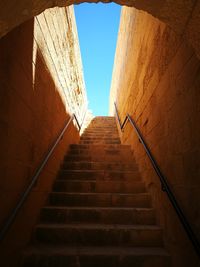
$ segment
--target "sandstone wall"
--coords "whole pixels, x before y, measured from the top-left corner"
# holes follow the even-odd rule
[[[31,178],[39,164],[69,119],[71,113],[75,112],[80,121],[87,106],[87,100],[83,78],[81,61],[73,7],[68,8],[56,8],[48,10],[31,20],[23,24],[8,34],[0,40],[0,82],[1,86],[0,95],[0,146],[1,150],[0,163],[0,224],[4,222],[7,216],[15,206],[22,192],[30,182]],[[30,238],[31,231],[36,221],[41,207],[45,202],[60,165],[70,143],[75,143],[79,141],[79,135],[76,124],[72,123],[67,131],[41,175],[33,190],[2,244],[0,257],[2,266],[13,266],[9,260],[13,261],[15,266],[17,258],[21,249]]]
[[[200,164],[200,126],[199,122],[200,110],[200,63],[192,49],[183,37],[178,36],[167,26],[146,13],[130,8],[123,8],[122,12],[112,81],[110,101],[110,115],[114,114],[113,102],[116,101],[121,119],[128,113],[134,118],[161,169],[165,175],[176,197],[200,241]],[[189,242],[165,193],[161,191],[160,183],[136,135],[128,123],[121,137],[122,143],[131,145],[142,176],[153,198],[153,204],[156,208],[158,224],[163,225],[165,242],[172,256],[174,266],[200,266],[192,247]]]

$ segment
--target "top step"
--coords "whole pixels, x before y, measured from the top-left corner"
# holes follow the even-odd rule
[[[89,127],[92,126],[110,127],[115,126],[116,128],[116,121],[114,117],[96,117],[90,122]]]
[[[116,137],[119,138],[119,136],[116,121],[114,117],[95,117],[90,123],[87,128],[86,128],[82,134],[82,136],[89,137],[95,137],[100,138],[103,136],[107,138],[112,138]]]
[[[116,121],[115,117],[109,116],[98,116],[94,117],[91,121],[92,122],[115,122]]]

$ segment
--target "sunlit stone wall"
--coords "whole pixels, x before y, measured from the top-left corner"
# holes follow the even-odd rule
[[[81,121],[87,108],[87,99],[83,74],[81,58],[77,32],[73,6],[66,8],[52,8],[45,11],[36,17],[35,16],[34,31],[34,44],[41,52],[47,65],[47,67],[53,79],[61,97],[66,104],[67,111],[70,113],[75,113],[79,120]]]
[[[185,38],[175,34],[168,26],[144,12],[131,8],[123,8],[122,12],[113,73],[110,100],[110,114],[114,115],[114,101],[117,102],[120,116],[123,121],[128,112],[136,122],[160,167],[191,225],[198,239],[200,240],[200,164],[200,126],[199,122],[200,110],[200,62]],[[141,174],[152,197],[157,216],[158,223],[162,225],[164,230],[165,243],[172,256],[174,266],[198,266],[199,262],[189,241],[165,193],[161,189],[159,179],[152,167],[144,149],[128,122],[121,136],[122,143],[131,145],[136,160]]]

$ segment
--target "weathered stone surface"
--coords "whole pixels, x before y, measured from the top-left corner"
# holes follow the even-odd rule
[[[199,166],[200,156],[199,150],[200,144],[199,136],[200,128],[198,123],[200,94],[199,88],[200,82],[200,63],[193,50],[188,44],[183,36],[178,36],[167,26],[146,13],[130,8],[123,8],[118,39],[112,82],[110,105],[110,112],[114,115],[114,100],[118,106],[120,117],[122,121],[128,112],[136,122],[171,187],[185,214],[191,224],[198,239],[200,239],[199,209],[200,182],[199,180],[200,170]],[[172,254],[174,266],[199,266],[199,261],[170,203],[165,194],[161,189],[159,180],[153,169],[137,136],[131,126],[127,124],[125,129],[121,136],[122,144],[132,145],[133,152],[140,171],[153,197],[153,202],[158,211],[158,219],[164,227],[165,240]]]
[[[57,248],[47,248],[43,246],[39,248],[32,248],[26,252],[26,256],[24,262],[24,267],[27,266],[37,267],[40,266],[50,266],[63,267],[70,266],[68,267],[93,266],[100,267],[114,267],[118,266],[123,267],[132,267],[134,261],[134,267],[167,267],[171,266],[170,263],[170,258],[164,249],[158,248],[130,248],[116,247],[105,251],[105,247],[81,247],[77,248],[64,246]],[[61,258],[58,262],[58,255]]]
[[[137,182],[135,181],[131,182],[125,181],[127,182],[116,181],[96,180],[98,181],[78,180],[64,180],[58,179],[55,183],[53,187],[54,191],[61,192],[65,191],[72,192],[84,192],[101,193],[105,192],[118,193],[143,193],[146,191],[143,182]]]
[[[60,245],[62,244],[74,246],[94,246],[115,247],[117,243],[117,245],[123,247],[163,247],[162,233],[162,229],[158,226],[152,225],[127,225],[119,224],[115,225],[111,224],[90,224],[86,223],[66,224],[53,224],[49,223],[47,224],[39,224],[36,226],[35,237],[36,241],[45,244],[50,245],[54,244]]]
[[[76,165],[75,171],[80,173],[78,177],[69,172],[65,179],[57,179],[49,196],[48,206],[44,207],[41,212],[40,221],[36,226],[33,235],[31,247],[27,248],[23,255],[22,266],[41,266],[44,260],[48,266],[83,266],[87,267],[91,266],[136,266],[140,267],[151,266],[171,267],[169,254],[164,250],[163,241],[162,228],[156,224],[155,215],[154,211],[151,206],[151,200],[141,180],[132,179],[127,180],[125,167],[122,169],[120,179],[116,179],[116,173],[109,170],[104,170],[103,165],[94,175],[86,170],[80,170],[80,166]],[[108,118],[98,117],[89,124],[89,129],[101,129],[102,133],[104,128],[111,128],[116,132],[116,124],[114,118]],[[124,254],[121,260],[115,258],[112,265],[110,260],[118,249],[118,255]],[[90,156],[94,154],[93,147],[98,146],[92,143],[88,151]],[[65,255],[54,253],[64,246]],[[136,251],[140,251],[141,247],[142,261],[136,257]],[[126,157],[122,160],[118,159],[118,163],[122,166],[126,164]],[[87,255],[87,261],[82,262],[81,258],[84,251]],[[49,248],[53,248],[53,254],[49,255],[44,252]],[[153,252],[156,253],[156,261],[150,256],[155,248],[159,250]],[[68,261],[68,255],[72,259],[76,254],[76,263]],[[118,150],[118,144],[112,150],[113,155]],[[109,145],[104,144],[103,149],[106,151]],[[100,159],[96,159],[95,164],[102,163]],[[75,146],[71,146],[70,155]],[[99,259],[93,256],[99,254]],[[99,172],[104,173],[104,175],[98,175]],[[77,163],[74,158],[73,164]],[[69,170],[73,172],[70,165]],[[84,157],[83,153],[80,157]],[[63,172],[63,165],[61,169]]]
[[[186,1],[178,0],[179,1],[167,0],[163,1],[155,0],[150,1],[148,0],[117,0],[113,2],[123,5],[132,6],[140,10],[144,10],[164,22],[172,28],[177,33],[181,35],[185,33],[187,25],[189,24],[188,32],[187,37],[192,46],[195,50],[197,55],[200,56],[199,33],[200,33],[199,18],[200,9],[199,6],[200,1],[190,0],[184,0]],[[31,1],[25,0],[21,1],[5,0],[1,2],[0,17],[0,36],[3,36],[15,27],[27,20],[41,13],[46,9],[51,8],[57,6],[68,6],[74,4],[79,4],[85,2],[84,0],[56,0],[35,0]],[[112,2],[113,1],[106,0],[101,1],[107,3]],[[96,0],[88,0],[95,3],[99,1]]]
[[[49,206],[43,208],[41,212],[41,222],[46,223],[75,223],[79,222],[88,223],[120,224],[128,224],[133,225],[142,224],[151,225],[156,223],[155,218],[155,213],[154,209],[150,208],[137,208],[129,207],[131,208],[117,207],[104,207],[106,208],[100,207],[63,207]]]
[[[87,105],[78,40],[73,11],[73,7],[49,9],[43,13],[19,26],[0,39],[0,76],[1,80],[0,101],[0,146],[1,150],[0,163],[0,221],[1,225],[16,205],[20,197],[30,182],[37,169],[69,119],[72,112],[75,112],[80,121]],[[10,266],[6,259],[16,259],[19,255],[18,251],[29,238],[33,224],[37,219],[40,208],[47,198],[47,192],[51,189],[52,183],[70,143],[77,143],[80,137],[76,125],[71,123],[34,187],[23,208],[23,212],[18,215],[15,222],[1,245],[0,253],[1,265]],[[21,4],[17,2],[15,12]]]

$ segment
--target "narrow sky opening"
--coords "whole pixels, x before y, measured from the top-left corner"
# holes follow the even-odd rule
[[[89,107],[95,116],[102,115],[108,115],[109,97],[113,66],[118,32],[120,16],[121,6],[113,3],[109,4],[89,4],[85,3],[75,6],[75,13],[78,33],[81,52],[84,74],[85,81],[89,103]]]

